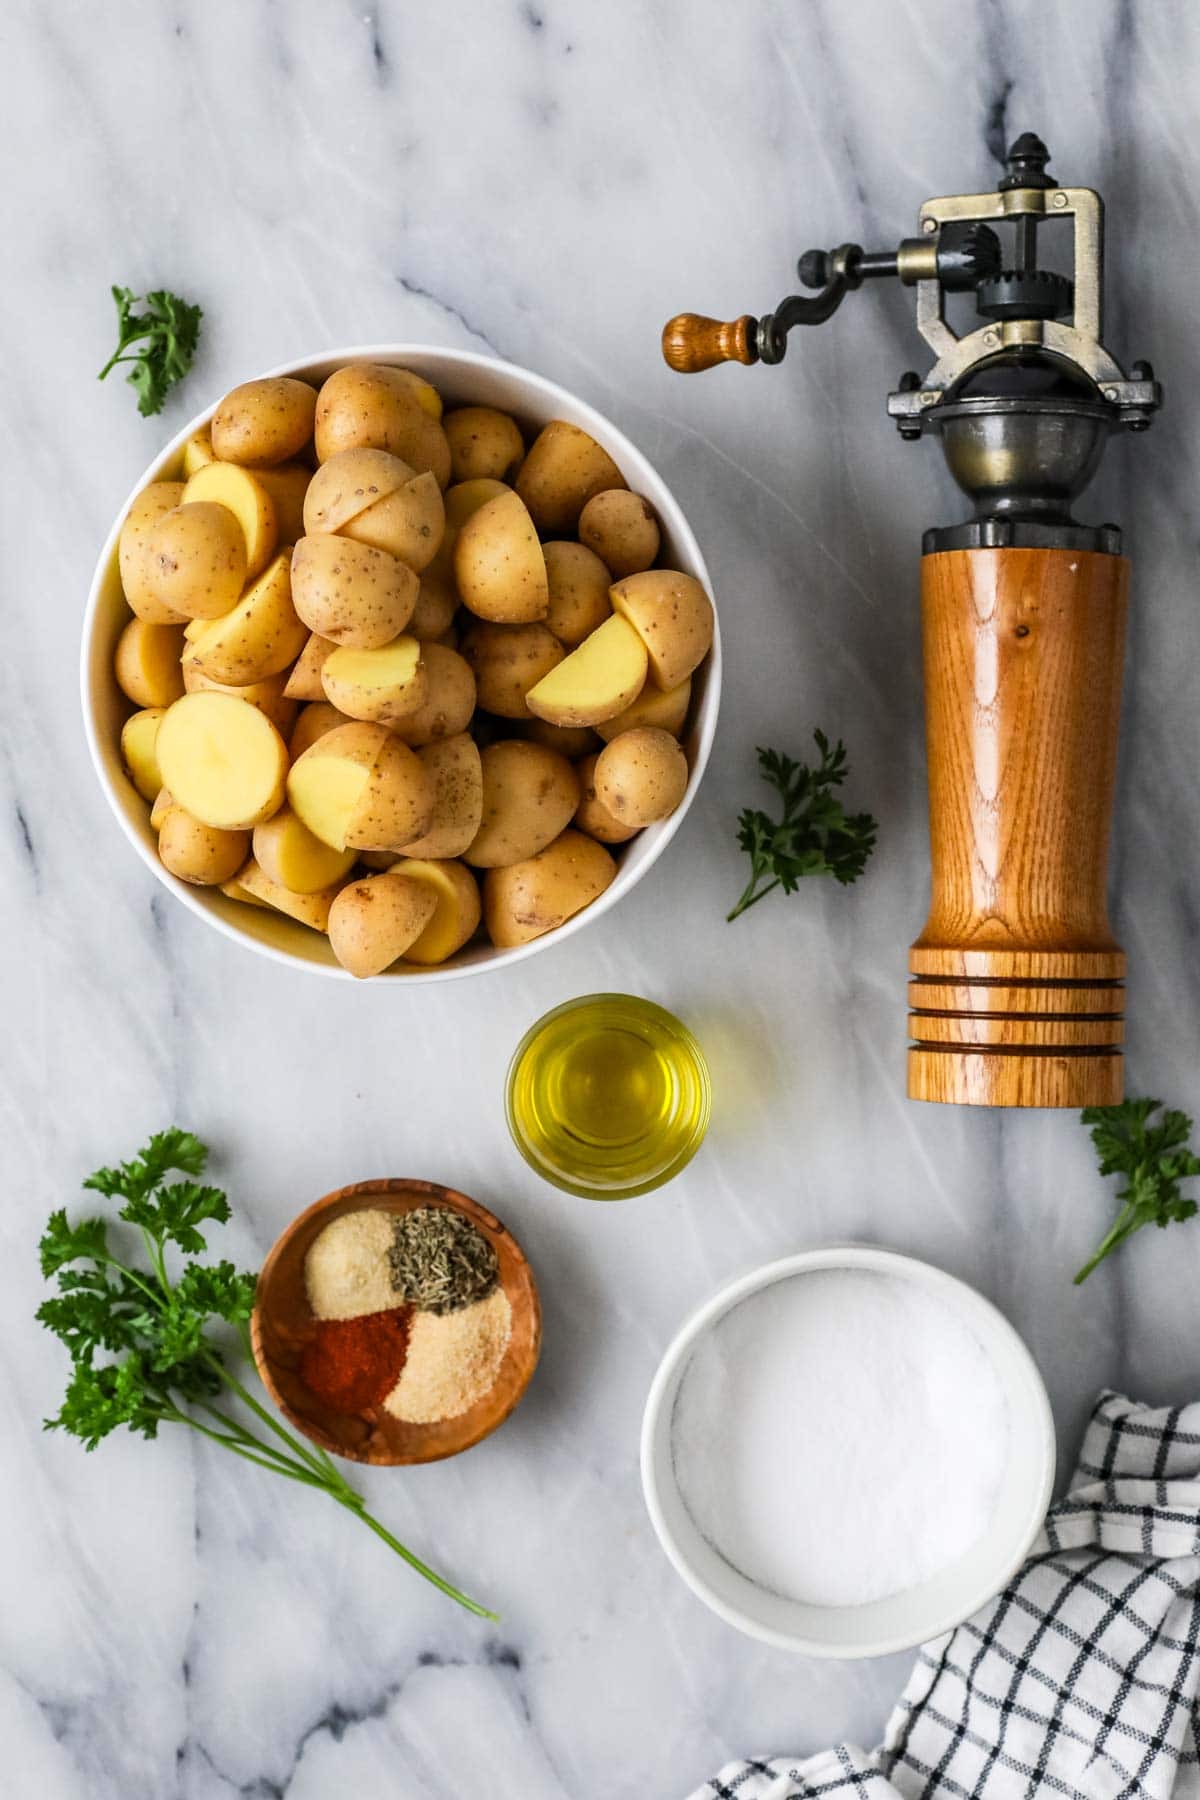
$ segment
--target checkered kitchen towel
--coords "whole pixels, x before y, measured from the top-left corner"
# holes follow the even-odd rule
[[[1106,1391],[1092,1414],[1071,1490],[1051,1511],[1029,1560],[1007,1590],[972,1620],[924,1647],[880,1749],[869,1754],[845,1744],[803,1761],[776,1757],[729,1765],[691,1800],[980,1800],[1200,1800],[1200,1405],[1155,1411]]]

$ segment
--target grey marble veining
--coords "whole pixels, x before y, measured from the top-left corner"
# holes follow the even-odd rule
[[[325,1800],[329,1794],[576,1800],[682,1793],[734,1751],[810,1750],[842,1735],[873,1741],[907,1659],[845,1667],[796,1660],[742,1640],[691,1599],[658,1550],[641,1504],[635,1446],[645,1386],[673,1328],[712,1288],[761,1259],[831,1237],[864,1236],[929,1257],[981,1286],[1023,1330],[1046,1374],[1067,1459],[1091,1396],[1105,1382],[1161,1403],[1197,1395],[1200,1229],[1146,1235],[1077,1293],[1068,1279],[1111,1211],[1075,1117],[916,1108],[903,1099],[905,949],[925,915],[926,855],[916,601],[920,528],[961,514],[933,448],[901,445],[883,412],[888,387],[920,354],[906,294],[867,290],[824,329],[794,340],[785,366],[679,380],[659,360],[660,323],[685,305],[722,316],[774,306],[807,244],[895,241],[927,195],[989,184],[1006,139],[1029,126],[1046,136],[1062,179],[1099,185],[1110,207],[1109,331],[1119,355],[1154,359],[1169,405],[1146,438],[1116,444],[1087,516],[1120,518],[1136,565],[1113,876],[1115,921],[1130,954],[1130,1086],[1200,1112],[1196,522],[1199,12],[1179,0],[749,0],[732,13],[705,0],[415,4],[9,0],[0,20],[5,237],[3,479],[5,657],[0,662],[0,972],[7,1024],[0,1091],[8,1194],[0,1216],[0,1787],[23,1800]],[[94,557],[116,507],[160,440],[209,397],[285,357],[384,338],[481,348],[544,371],[606,410],[658,464],[694,520],[713,573],[728,649],[722,728],[706,785],[669,856],[613,915],[515,974],[412,995],[309,982],[233,948],[168,901],[121,841],[86,760],[75,695],[78,624]],[[530,1249],[546,1302],[546,1358],[527,1400],[500,1434],[454,1464],[368,1478],[370,1500],[403,1537],[499,1608],[502,1626],[484,1630],[426,1591],[330,1506],[177,1438],[111,1441],[93,1456],[39,1430],[64,1377],[58,1350],[33,1324],[39,1225],[85,1173],[175,1119],[211,1140],[238,1209],[230,1253],[252,1263],[299,1206],[334,1185],[382,1171],[436,1175],[494,1204]],[[689,1019],[710,1051],[718,1104],[707,1148],[675,1187],[623,1207],[591,1208],[534,1182],[505,1138],[500,1085],[512,1044],[539,1010],[600,986],[650,993]],[[817,723],[848,740],[855,799],[883,821],[868,879],[848,893],[818,887],[723,924],[743,877],[732,821],[755,792],[755,743],[802,749]],[[92,379],[110,350],[109,283],[177,288],[207,312],[199,365],[159,422],[141,422],[127,391]]]

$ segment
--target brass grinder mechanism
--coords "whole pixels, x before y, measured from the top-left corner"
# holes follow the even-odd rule
[[[804,253],[797,267],[808,294],[791,295],[771,314],[727,322],[681,313],[663,330],[663,356],[678,372],[702,371],[724,361],[778,363],[794,326],[821,324],[865,282],[893,277],[916,289],[916,324],[935,359],[927,374],[904,373],[887,406],[904,439],[938,435],[950,472],[974,505],[970,519],[924,532],[921,580],[932,875],[930,916],[910,952],[908,1092],[914,1098],[986,1105],[1072,1106],[1113,1104],[1121,1098],[1125,959],[1108,923],[1105,893],[1129,573],[1117,525],[1081,525],[1070,509],[1095,473],[1112,430],[1146,430],[1163,397],[1148,362],[1123,370],[1103,342],[1103,204],[1098,192],[1057,183],[1042,140],[1028,132],[1014,141],[995,191],[929,199],[919,209],[918,234],[885,253],[850,244]],[[1038,265],[1039,228],[1056,217],[1073,222],[1073,279]],[[971,293],[979,323],[959,337],[946,320],[946,298]]]

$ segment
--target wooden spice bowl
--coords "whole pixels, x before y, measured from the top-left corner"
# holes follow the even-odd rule
[[[537,1363],[541,1339],[541,1308],[533,1273],[517,1241],[492,1213],[467,1196],[431,1181],[395,1178],[361,1182],[344,1187],[315,1202],[290,1223],[269,1252],[260,1274],[250,1336],[258,1371],[270,1395],[290,1423],[323,1449],[349,1459],[375,1465],[410,1465],[447,1458],[474,1445],[495,1430],[519,1403]],[[404,1423],[378,1405],[353,1414],[337,1410],[310,1392],[299,1377],[300,1358],[319,1326],[308,1303],[304,1263],[315,1238],[332,1220],[354,1211],[378,1208],[397,1216],[426,1205],[456,1210],[480,1231],[497,1253],[499,1278],[512,1309],[511,1337],[495,1382],[487,1394],[459,1416],[435,1423]]]

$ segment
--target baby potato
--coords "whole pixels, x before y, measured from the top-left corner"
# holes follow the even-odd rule
[[[582,544],[566,540],[552,540],[542,545],[548,584],[548,608],[544,623],[567,649],[574,649],[613,612],[609,591],[612,578],[608,568],[596,553]]]
[[[690,676],[676,687],[661,691],[649,680],[630,706],[610,720],[600,722],[595,728],[601,738],[608,741],[624,732],[639,726],[650,726],[667,731],[677,739],[681,736],[685,726],[690,704],[692,683]]]
[[[179,879],[197,886],[219,886],[232,878],[244,863],[249,852],[250,838],[246,831],[215,828],[193,817],[177,804],[170,804],[161,820],[158,838],[158,854],[164,866]]]
[[[185,479],[210,462],[216,460],[212,445],[210,428],[205,425],[192,434],[184,445],[182,466]]]
[[[290,377],[268,377],[247,382],[230,391],[220,403],[212,420],[211,441],[214,455],[223,462],[244,465],[277,465],[301,454],[313,435],[317,395],[309,383]]]
[[[420,935],[436,913],[439,896],[428,882],[417,881],[401,873],[390,872],[363,878],[344,887],[333,902],[329,913],[329,937],[336,958],[352,975],[363,979],[382,972],[398,959]]]
[[[422,572],[417,598],[408,628],[412,635],[423,641],[439,641],[452,626],[459,604],[458,597],[452,578],[443,575],[430,568]]]
[[[289,759],[294,762],[323,735],[341,726],[351,722],[333,706],[323,701],[306,704],[299,714],[288,743]]]
[[[322,734],[293,764],[287,779],[287,800],[309,830],[335,849],[399,850],[428,831],[433,816],[434,794],[432,781],[415,753],[380,725],[355,721]]]
[[[459,861],[439,859],[406,859],[395,866],[395,872],[428,885],[436,896],[436,910],[420,935],[404,952],[405,960],[416,964],[433,965],[444,963],[474,935],[481,919],[481,902],[477,883],[471,872]]]
[[[605,845],[621,844],[635,835],[639,827],[625,823],[613,816],[596,794],[594,774],[599,755],[593,754],[586,757],[577,767],[582,797],[573,819],[575,827]]]
[[[165,709],[160,706],[140,710],[129,717],[122,727],[120,742],[123,760],[133,783],[139,794],[151,804],[163,786],[155,749],[158,727]]]
[[[669,570],[649,570],[626,578],[612,587],[611,596],[616,612],[627,620],[644,642],[649,658],[650,677],[661,690],[674,689],[690,676],[711,648],[714,634],[713,605],[699,582],[689,575]]]
[[[170,792],[163,786],[155,798],[151,808],[149,821],[152,829],[156,832],[160,830],[167,813],[173,803]]]
[[[524,503],[510,490],[491,499],[471,514],[458,531],[453,552],[454,577],[462,602],[478,617],[497,623],[526,623],[543,618],[548,610],[548,581],[545,561],[534,525]]]
[[[222,891],[247,902],[276,910],[313,929],[323,933],[328,931],[331,906],[340,889],[340,883],[310,894],[295,893],[271,879],[252,856],[237,873],[232,883],[223,884]]]
[[[173,481],[152,482],[137,495],[130,507],[119,536],[118,560],[123,591],[131,610],[149,623],[162,624],[181,623],[183,615],[174,612],[159,600],[152,581],[147,552],[153,530],[162,517],[179,506],[183,497],[185,483]]]
[[[456,483],[478,478],[494,478],[508,482],[525,456],[525,444],[515,420],[501,411],[485,406],[468,406],[456,409],[444,415],[442,421],[451,452],[451,480]]]
[[[483,778],[480,752],[471,736],[464,731],[421,748],[417,753],[432,784],[433,796],[432,821],[421,837],[405,847],[405,856],[438,860],[460,856],[471,843],[479,830],[483,809]]]
[[[163,515],[150,533],[147,549],[149,576],[155,596],[168,613],[185,618],[217,619],[230,611],[238,603],[247,573],[245,542],[239,522],[227,508],[214,502],[186,502]]]
[[[174,624],[153,623],[136,616],[126,624],[119,637],[114,657],[114,676],[121,691],[140,708],[166,708],[183,694],[184,688],[180,659],[184,644],[182,627]]]
[[[159,726],[156,748],[162,778],[174,801],[200,823],[227,832],[247,831],[272,815],[283,801],[287,753],[280,734],[261,710],[227,694],[208,691],[185,695],[169,707]]]
[[[586,504],[579,517],[578,530],[580,540],[598,555],[617,579],[650,569],[660,548],[660,531],[656,517],[648,501],[626,489],[609,489],[594,495]]]
[[[525,724],[523,734],[528,740],[559,752],[573,762],[598,751],[601,739],[596,729],[588,727],[574,727],[554,725],[532,716]]]
[[[403,459],[417,472],[431,471],[442,489],[450,480],[451,460],[449,445],[438,419],[424,401],[427,385],[409,372],[383,365],[361,364],[346,366],[329,377],[321,388],[316,403],[315,436],[317,459],[322,463],[345,449],[364,447],[386,450]]]
[[[357,857],[353,849],[338,851],[317,838],[286,804],[268,820],[255,827],[252,844],[254,858],[267,877],[292,893],[313,894],[334,886],[348,874]]]
[[[613,818],[636,829],[667,817],[675,811],[686,793],[689,776],[688,762],[678,742],[667,732],[651,727],[638,727],[621,734],[606,745],[596,760],[593,776],[596,798]]]
[[[556,725],[594,726],[624,710],[640,692],[646,678],[647,650],[635,629],[623,618],[614,614],[526,693],[528,711]]]
[[[274,504],[264,485],[249,471],[234,464],[215,461],[202,467],[188,480],[183,497],[183,504],[206,502],[216,503],[232,513],[242,530],[245,546],[247,579],[252,579],[264,569],[274,553],[278,540],[278,523]]]
[[[259,708],[285,738],[294,726],[299,703],[285,696],[285,673],[277,673],[252,683],[242,685],[219,683],[208,676],[186,656],[183,665],[185,692],[213,691],[229,694]]]
[[[432,473],[427,470],[349,519],[341,529],[344,536],[390,552],[418,574],[432,561],[440,545],[444,530],[444,506],[441,492]]]
[[[600,843],[569,828],[538,854],[523,862],[486,871],[483,887],[484,920],[491,942],[500,949],[520,945],[555,929],[599,897],[614,879],[617,865],[607,850]]]
[[[270,497],[275,511],[278,543],[282,546],[292,546],[304,534],[303,513],[305,498],[313,471],[304,464],[289,462],[274,467],[266,468],[259,467],[254,470],[254,478]]]
[[[412,570],[387,552],[334,535],[305,536],[296,544],[292,560],[293,599],[298,615],[309,629],[337,644],[360,649],[379,649],[405,629],[415,604],[420,582]]]
[[[564,650],[559,642],[543,624],[505,625],[475,622],[462,639],[462,655],[474,672],[479,705],[486,711],[507,719],[522,719],[530,717],[525,695],[564,659]]]
[[[544,427],[532,445],[516,477],[515,487],[543,536],[558,537],[574,532],[584,505],[599,491],[627,486],[613,459],[586,431],[563,420],[553,420]]]
[[[428,679],[419,641],[402,633],[382,648],[366,650],[338,646],[325,661],[320,673],[326,699],[348,717],[388,724],[399,721],[421,708],[428,695]]]
[[[556,752],[529,742],[511,739],[493,743],[482,752],[482,813],[479,829],[469,846],[462,853],[465,861],[476,867],[501,867],[526,860],[550,844],[570,822],[580,801],[580,784],[572,765]]]
[[[289,698],[306,701],[324,700],[324,690],[321,679],[321,670],[324,663],[337,646],[333,641],[313,632],[287,676],[284,692]]]
[[[476,681],[469,664],[454,650],[436,643],[420,644],[421,662],[425,677],[425,698],[416,709],[403,716],[387,721],[396,736],[412,747],[426,746],[464,731],[470,723],[476,705]]]
[[[244,687],[285,671],[300,653],[308,636],[293,604],[291,575],[287,554],[280,554],[246,591],[234,609],[222,617],[207,623],[190,637],[187,664],[220,685]]]

